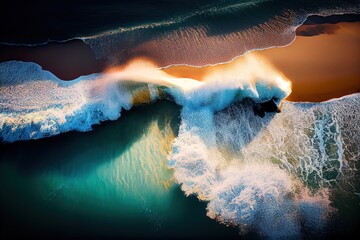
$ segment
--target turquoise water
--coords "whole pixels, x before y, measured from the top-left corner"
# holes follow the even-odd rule
[[[93,131],[84,133],[69,133],[46,139],[1,145],[0,157],[1,197],[1,235],[6,236],[75,237],[117,237],[121,236],[144,237],[168,237],[173,236],[182,237],[193,236],[221,237],[236,238],[239,230],[221,225],[207,217],[205,212],[206,204],[198,201],[195,197],[186,197],[172,178],[172,171],[166,167],[167,155],[169,154],[171,141],[178,131],[180,108],[172,103],[164,101],[149,106],[136,108],[126,113],[117,121],[104,123]]]
[[[241,238],[250,239],[259,238],[255,230],[251,229],[244,235],[240,236],[238,228],[220,224],[207,216],[207,203],[199,201],[195,196],[185,197],[183,192],[173,178],[173,170],[167,167],[172,140],[179,135],[180,115],[180,107],[169,101],[160,101],[148,106],[138,107],[124,113],[120,120],[103,123],[92,131],[83,133],[72,132],[41,140],[22,141],[10,144],[0,144],[0,181],[1,235],[2,239],[22,237],[39,238],[101,238],[138,237],[170,239],[177,238],[236,239]],[[359,224],[360,208],[358,192],[360,188],[359,181],[352,181],[352,185],[339,183],[332,188],[332,193],[330,197],[331,205],[336,210],[328,220],[328,225],[320,231],[305,228],[300,237],[307,238],[353,237]],[[360,179],[358,171],[350,178]],[[354,162],[354,168],[358,168],[358,163]],[[279,117],[287,114],[285,110]]]

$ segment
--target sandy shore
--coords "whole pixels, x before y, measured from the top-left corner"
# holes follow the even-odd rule
[[[72,40],[61,43],[51,43],[40,46],[12,46],[0,44],[0,62],[15,60],[29,62],[34,62],[40,65],[45,70],[51,71],[56,76],[63,80],[72,80],[80,76],[100,72],[104,70],[106,66],[106,61],[103,59],[96,59],[95,56],[90,47],[80,40]]]
[[[259,54],[269,60],[273,65],[287,76],[292,82],[293,91],[287,100],[296,101],[322,101],[338,97],[356,92],[360,92],[360,21],[353,23],[346,23],[311,25],[304,25],[307,29],[312,28],[312,31],[317,28],[323,31],[322,34],[314,36],[297,36],[296,40],[289,46],[281,48],[259,51]],[[305,31],[305,29],[300,27],[297,31]]]
[[[308,101],[317,102],[339,97],[356,92],[360,92],[360,22],[352,23],[323,24],[311,25],[304,25],[298,28],[298,35],[295,41],[290,45],[285,47],[269,49],[254,52],[267,60],[288,78],[292,81],[292,93],[287,99],[291,101]],[[187,77],[201,80],[208,72],[216,68],[221,68],[231,63],[220,65],[201,68],[197,68],[185,66],[176,66],[165,69],[166,72],[178,77]],[[238,57],[235,61],[241,61],[242,57]]]
[[[322,101],[342,96],[356,92],[360,92],[360,22],[342,22],[334,24],[308,24],[300,26],[297,30],[297,38],[290,46],[270,49],[254,52],[266,59],[288,78],[292,81],[292,93],[287,99],[293,101]],[[0,45],[0,62],[12,60],[28,61],[38,63],[44,69],[50,71],[62,80],[71,80],[80,76],[104,71],[107,67],[106,59],[96,59],[89,46],[79,40],[73,40],[62,43],[51,43],[43,46],[27,47]],[[174,66],[163,70],[168,73],[177,77],[184,77],[202,80],[205,75],[217,68],[227,67],[235,61],[242,61],[241,57],[229,63],[200,68],[185,66]]]

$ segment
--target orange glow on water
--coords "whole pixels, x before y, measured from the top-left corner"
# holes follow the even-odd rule
[[[279,87],[287,92],[291,92],[291,81],[262,57],[254,53],[249,53],[230,62],[211,66],[202,67],[184,66],[174,66],[166,68],[158,68],[155,63],[148,59],[144,58],[135,59],[122,66],[109,68],[105,72],[108,77],[119,80],[126,81],[138,82],[155,84],[168,87],[176,86],[186,91],[192,90],[202,85],[209,83],[220,88],[237,88],[242,89],[244,84],[249,84],[255,88],[256,82],[265,82]]]

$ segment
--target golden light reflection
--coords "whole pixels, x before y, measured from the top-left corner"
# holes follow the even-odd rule
[[[262,57],[254,53],[249,53],[230,62],[211,66],[202,67],[202,68],[190,66],[174,66],[166,68],[158,68],[155,63],[148,59],[141,58],[130,61],[125,65],[118,67],[113,67],[105,71],[108,78],[124,81],[155,84],[161,86],[172,87],[176,87],[185,91],[190,91],[206,84],[210,84],[214,87],[229,89],[243,89],[244,85],[249,85],[256,90],[256,83],[267,83],[269,87],[274,86],[279,87],[289,94],[291,91],[291,83],[289,79]],[[137,98],[141,99],[144,98],[148,99],[148,92],[144,91],[138,94]]]
[[[122,67],[110,69],[106,72],[123,72],[122,75],[130,80],[142,81],[168,86],[177,86],[188,90],[201,85],[195,82],[209,82],[218,81],[221,85],[227,82],[240,85],[242,81],[252,82],[261,79],[274,79],[273,82],[281,83],[286,85],[291,80],[292,93],[287,99],[291,101],[322,101],[360,91],[360,37],[359,33],[360,23],[342,23],[334,24],[334,30],[329,33],[313,36],[297,36],[296,40],[290,45],[285,47],[268,49],[249,53],[227,63],[223,63],[212,66],[197,67],[184,65],[178,65],[160,69],[150,59],[140,58],[130,61]]]

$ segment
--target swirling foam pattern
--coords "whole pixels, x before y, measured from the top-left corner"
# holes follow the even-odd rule
[[[0,135],[3,141],[12,141],[41,138],[72,130],[85,131],[101,121],[117,119],[122,109],[129,109],[133,104],[147,103],[163,96],[173,100],[182,106],[181,123],[178,136],[174,140],[168,166],[174,169],[174,177],[187,195],[194,194],[200,199],[208,202],[207,215],[223,223],[239,226],[242,232],[252,228],[267,238],[299,237],[303,229],[318,230],[323,227],[325,218],[331,213],[329,195],[333,185],[340,181],[351,183],[355,162],[360,158],[359,107],[360,93],[322,103],[299,103],[283,102],[281,114],[267,113],[263,119],[254,115],[253,108],[259,104],[273,99],[277,105],[291,92],[291,83],[274,69],[252,55],[246,57],[240,66],[209,73],[202,82],[192,79],[176,78],[148,64],[134,64],[124,69],[82,77],[70,82],[61,81],[35,64],[12,61],[0,64]]]
[[[86,131],[91,130],[91,126],[105,120],[114,120],[120,117],[120,112],[122,108],[129,109],[132,104],[132,96],[130,92],[124,85],[116,84],[105,79],[99,79],[97,75],[92,75],[83,77],[71,82],[65,82],[60,80],[49,72],[43,70],[37,64],[12,61],[0,64],[1,83],[0,88],[0,122],[1,138],[5,141],[11,142],[18,140],[35,139],[54,135],[71,130]]]
[[[340,99],[316,104],[283,102],[282,114],[268,114],[263,118],[254,115],[252,109],[254,105],[253,101],[247,100],[233,105],[217,113],[208,108],[195,109],[183,108],[182,113],[182,121],[179,134],[173,144],[173,151],[169,161],[169,167],[173,167],[176,180],[182,185],[182,189],[187,195],[194,194],[200,199],[208,202],[207,215],[223,223],[239,226],[242,231],[252,229],[257,231],[265,238],[297,238],[305,231],[321,230],[325,223],[325,219],[331,212],[329,193],[332,186],[338,181],[347,182],[355,172],[354,163],[360,158],[359,129],[360,124],[358,103],[360,99],[360,94],[354,94]]]
[[[194,79],[176,78],[169,75],[147,62],[135,62],[123,69],[80,77],[74,81],[66,82],[60,80],[48,71],[44,71],[37,64],[14,61],[7,62],[0,64],[0,136],[3,140],[8,142],[46,137],[72,130],[83,131],[91,130],[91,126],[106,120],[114,120],[119,118],[122,109],[129,109],[135,104],[142,104],[151,102],[159,98],[161,92],[167,93],[167,96],[175,100],[178,104],[196,107],[208,106],[215,110],[221,110],[234,101],[238,101],[246,97],[259,101],[265,101],[275,97],[279,100],[290,93],[290,83],[283,79],[278,72],[261,61],[257,61],[252,57],[248,57],[241,69],[249,69],[240,77],[233,79],[209,79],[209,81],[201,82]],[[258,71],[263,68],[267,71]]]

